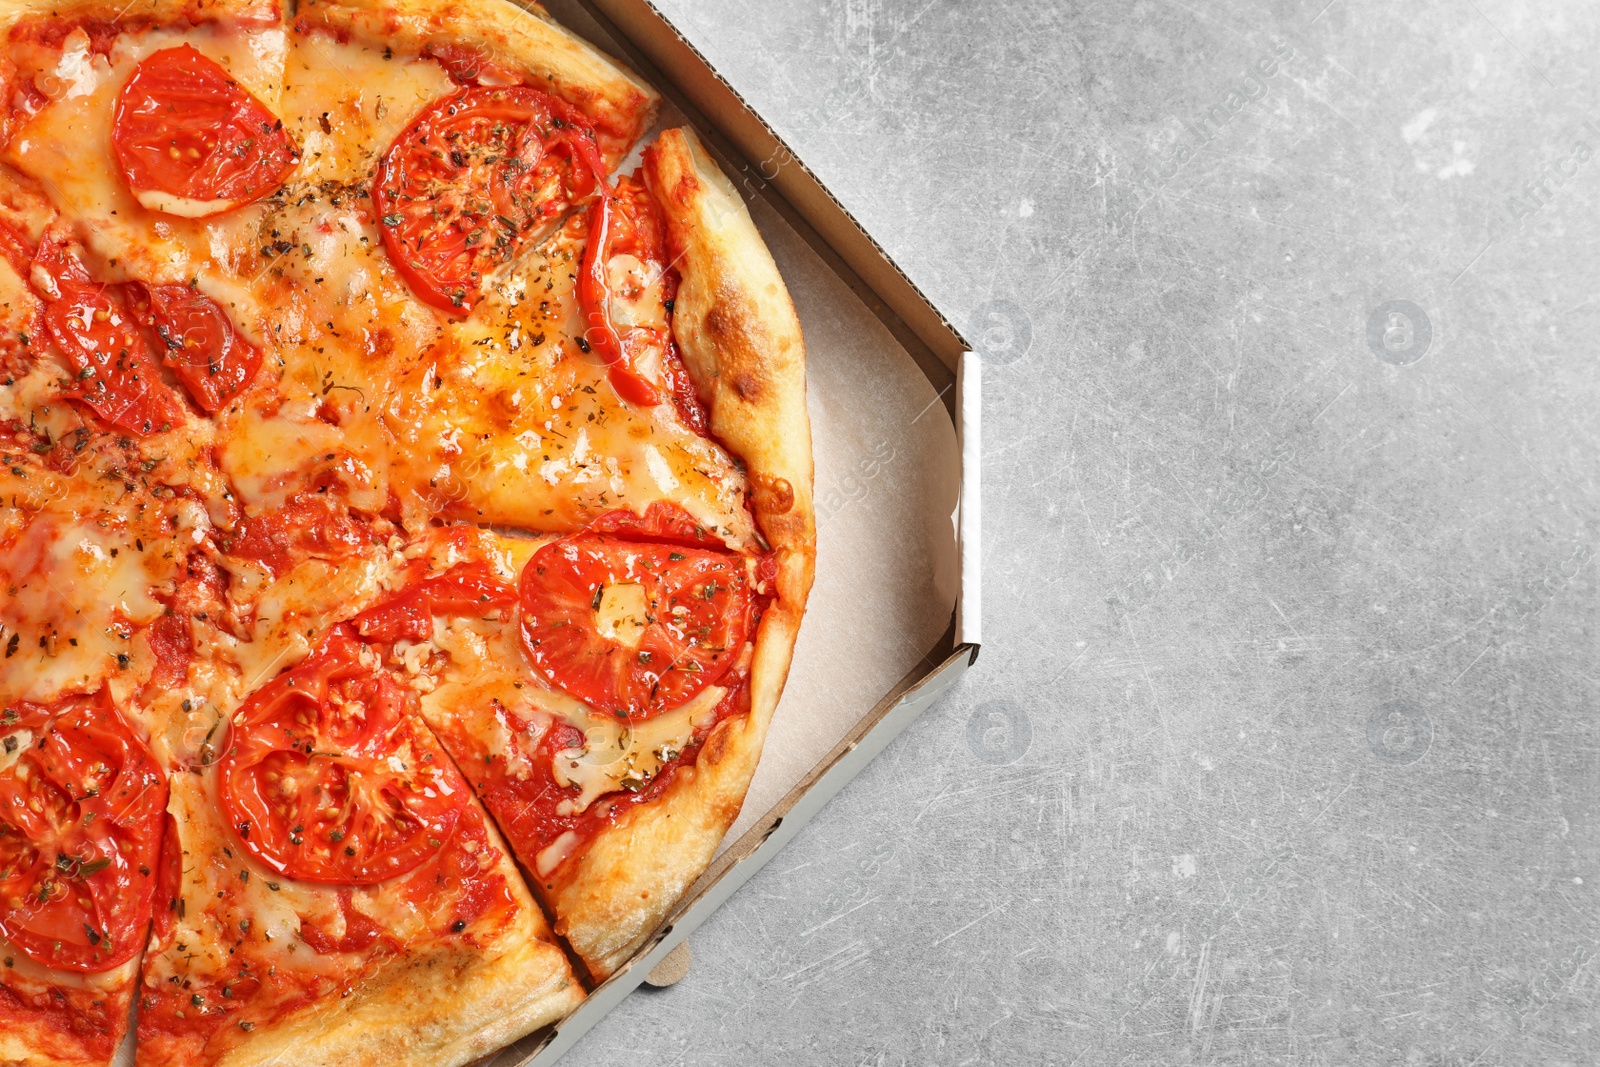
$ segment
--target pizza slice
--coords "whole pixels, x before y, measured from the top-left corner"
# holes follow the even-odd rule
[[[417,693],[346,626],[333,626],[310,655],[250,694],[229,718],[211,765],[174,773],[163,875],[167,883],[141,976],[136,1062],[142,1065],[466,1063],[562,1016],[585,995],[496,831],[452,762],[416,714]]]
[[[9,225],[0,223],[5,251],[0,276],[0,590],[0,868],[0,1063],[108,1065],[125,1031],[149,920],[168,784],[159,759],[148,747],[141,696],[149,687],[173,683],[189,644],[183,609],[192,596],[191,535],[206,522],[201,505],[149,485],[150,466],[127,435],[108,432],[79,397],[67,398],[75,376],[50,344],[50,311],[25,282],[31,251]],[[16,185],[0,180],[8,210],[32,206]]]

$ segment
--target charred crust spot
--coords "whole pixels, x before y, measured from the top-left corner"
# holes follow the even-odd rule
[[[754,375],[746,371],[740,371],[733,376],[731,385],[736,395],[745,402],[753,402],[758,399],[762,391],[759,379]]]
[[[726,295],[718,297],[706,313],[703,320],[703,330],[720,346],[725,346],[737,335],[739,317],[737,311],[731,306],[732,302]]]

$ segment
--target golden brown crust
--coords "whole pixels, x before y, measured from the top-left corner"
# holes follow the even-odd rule
[[[566,1015],[584,999],[583,988],[573,977],[556,974],[545,957],[555,948],[533,937],[531,929],[507,931],[507,951],[497,957],[467,950],[437,951],[392,965],[346,999],[313,1008],[258,1031],[254,1041],[231,1049],[215,1067],[271,1067],[292,1063],[299,1067],[457,1067],[481,1058]]]
[[[798,630],[799,616],[775,605],[762,619],[752,671],[752,710],[748,715],[726,720],[713,729],[693,766],[680,770],[660,800],[632,808],[593,839],[586,850],[541,883],[547,903],[556,917],[555,932],[565,939],[597,981],[610,976],[640,948],[711,862],[724,835],[737,817],[760,756],[765,734],[785,680]]]
[[[301,0],[294,11],[296,27],[323,27],[396,50],[422,53],[431,46],[470,46],[486,52],[490,59],[515,71],[531,73],[537,86],[580,108],[595,124],[608,164],[614,166],[653,123],[660,95],[618,64],[537,12],[502,0]]]
[[[544,881],[545,894],[557,919],[556,928],[599,980],[611,974],[645,941],[708,864],[741,808],[789,667],[815,564],[812,457],[805,394],[804,347],[796,314],[775,264],[738,195],[687,130],[668,130],[645,156],[645,177],[666,215],[672,252],[681,277],[673,316],[674,335],[710,413],[712,433],[749,469],[752,512],[778,563],[777,597],[761,619],[752,666],[750,714],[722,722],[711,732],[693,767],[680,771],[661,800],[634,808],[595,838],[586,851]]]
[[[710,411],[711,433],[747,466],[751,487],[751,505],[758,527],[779,557],[779,605],[799,614],[810,589],[815,557],[812,452],[805,393],[805,353],[799,322],[781,276],[741,199],[689,130],[666,130],[646,155],[643,173],[666,217],[671,251],[681,278],[673,315],[673,331],[686,365]]]

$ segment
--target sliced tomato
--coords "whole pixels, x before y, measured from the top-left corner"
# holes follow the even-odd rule
[[[651,503],[642,515],[627,509],[620,509],[602,514],[585,527],[585,532],[597,534],[614,534],[629,540],[658,542],[706,548],[719,546],[716,538],[677,503],[657,500]]]
[[[261,364],[262,352],[239,335],[231,321],[215,301],[187,285],[145,285],[143,297],[134,304],[144,322],[155,331],[163,346],[162,362],[174,372],[195,402],[210,415],[222,409],[250,383]]]
[[[513,256],[529,237],[604,182],[604,168],[588,121],[570,105],[530,87],[467,85],[429,106],[402,131],[378,163],[372,198],[392,264],[419,299],[449,314],[468,314],[480,297],[483,277]]]
[[[723,552],[582,533],[545,545],[530,558],[520,579],[521,639],[526,656],[551,682],[600,711],[644,718],[677,707],[717,681],[737,659],[751,627],[751,598],[743,558]]]
[[[75,377],[70,393],[107,422],[140,437],[163,431],[185,422],[185,407],[175,390],[161,378],[147,339],[121,286],[96,284],[72,255],[63,233],[48,230],[36,253],[30,274],[46,300],[43,318],[47,331]]]
[[[482,615],[517,602],[516,590],[496,577],[486,562],[474,561],[457,565],[442,574],[423,579],[355,617],[351,623],[363,638],[372,641],[391,642],[403,639],[422,640],[432,635],[435,615]]]
[[[150,918],[166,802],[166,780],[103,691],[97,697],[72,697],[48,706],[20,702],[0,713],[0,740],[10,764],[0,774],[0,934],[41,966],[85,972],[103,972],[131,960],[142,948]]]
[[[414,712],[416,696],[387,671],[347,626],[337,626],[309,658],[250,695],[233,716],[229,746],[217,765],[221,806],[244,848],[286,876],[313,882],[348,885],[372,884],[409,872],[440,849],[453,833],[467,803],[465,784]]]
[[[658,390],[635,370],[612,320],[611,297],[608,274],[609,249],[616,199],[608,190],[591,205],[588,218],[589,230],[578,278],[578,295],[585,328],[584,338],[589,350],[595,353],[608,368],[608,375],[619,396],[627,402],[641,406],[655,406],[659,401]]]
[[[277,189],[299,158],[280,121],[222,67],[188,44],[154,52],[140,63],[118,96],[111,141],[127,185],[145,207],[190,217],[211,215],[254,200]]]
[[[584,343],[606,364],[612,385],[625,401],[643,406],[655,406],[666,391],[684,422],[701,437],[709,435],[709,417],[684,364],[671,329],[671,313],[680,278],[667,253],[664,219],[652,193],[635,175],[619,179],[614,190],[590,207],[589,232],[580,266],[577,290],[585,328]],[[632,270],[621,272],[625,276],[641,274],[662,302],[662,318],[667,325],[631,323],[620,325],[613,313],[613,260],[619,256],[633,257]],[[659,381],[652,381],[640,372],[642,354],[654,353],[660,364]]]

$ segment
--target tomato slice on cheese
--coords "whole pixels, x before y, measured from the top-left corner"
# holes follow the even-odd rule
[[[261,363],[262,352],[241,337],[226,314],[214,301],[187,285],[148,285],[135,305],[143,320],[154,330],[163,349],[161,362],[172,369],[196,404],[210,415],[220,411],[251,382]]]
[[[48,706],[20,702],[0,713],[0,935],[42,966],[85,972],[107,971],[133,958],[143,946],[150,916],[166,801],[166,782],[156,763],[103,693],[97,697],[72,697]]]
[[[744,559],[727,553],[679,545],[626,540],[584,532],[543,546],[527,561],[520,579],[521,639],[526,656],[552,683],[600,711],[642,718],[676,708],[719,679],[737,659],[751,627],[751,597]]]
[[[325,884],[366,885],[408,873],[441,848],[454,832],[468,801],[465,784],[414,712],[416,699],[344,625],[335,628],[312,655],[247,698],[233,717],[230,743],[218,765],[219,795],[226,817],[244,847],[264,863],[292,878]]]
[[[699,548],[717,548],[719,543],[709,530],[698,523],[679,505],[664,501],[653,501],[642,514],[624,508],[604,513],[587,524],[585,532],[596,534],[610,534],[633,541],[660,542]]]
[[[680,279],[668,253],[664,222],[654,197],[637,176],[623,177],[589,208],[589,228],[576,286],[585,332],[585,344],[607,365],[609,379],[622,400],[641,406],[654,406],[668,393],[687,426],[703,436],[709,435],[709,417],[684,364],[671,329],[671,311]]]
[[[641,406],[654,406],[660,399],[656,388],[635,369],[614,323],[611,306],[612,298],[609,276],[610,248],[617,210],[617,197],[607,189],[590,207],[588,219],[589,231],[580,270],[577,289],[585,328],[584,338],[587,345],[606,365],[611,383],[623,400]]]
[[[512,257],[524,242],[603,182],[604,171],[590,126],[580,113],[560,100],[529,87],[468,85],[430,105],[403,130],[380,160],[371,193],[391,262],[419,300],[456,316],[469,313],[480,297],[483,277]]]
[[[442,574],[424,579],[354,618],[352,623],[363,638],[374,641],[391,642],[403,639],[422,640],[432,636],[434,615],[483,615],[517,602],[516,590],[496,577],[486,562],[461,563]]]
[[[70,393],[109,423],[140,437],[162,432],[185,421],[185,408],[179,396],[161,377],[148,341],[121,286],[96,284],[68,250],[64,237],[58,231],[48,231],[35,254],[31,276],[46,298],[43,319],[48,333],[72,372],[74,381]]]
[[[135,198],[146,208],[184,217],[205,217],[257,199],[277,189],[299,158],[279,119],[217,63],[187,44],[155,52],[141,62],[118,96],[111,140],[122,174]]]

